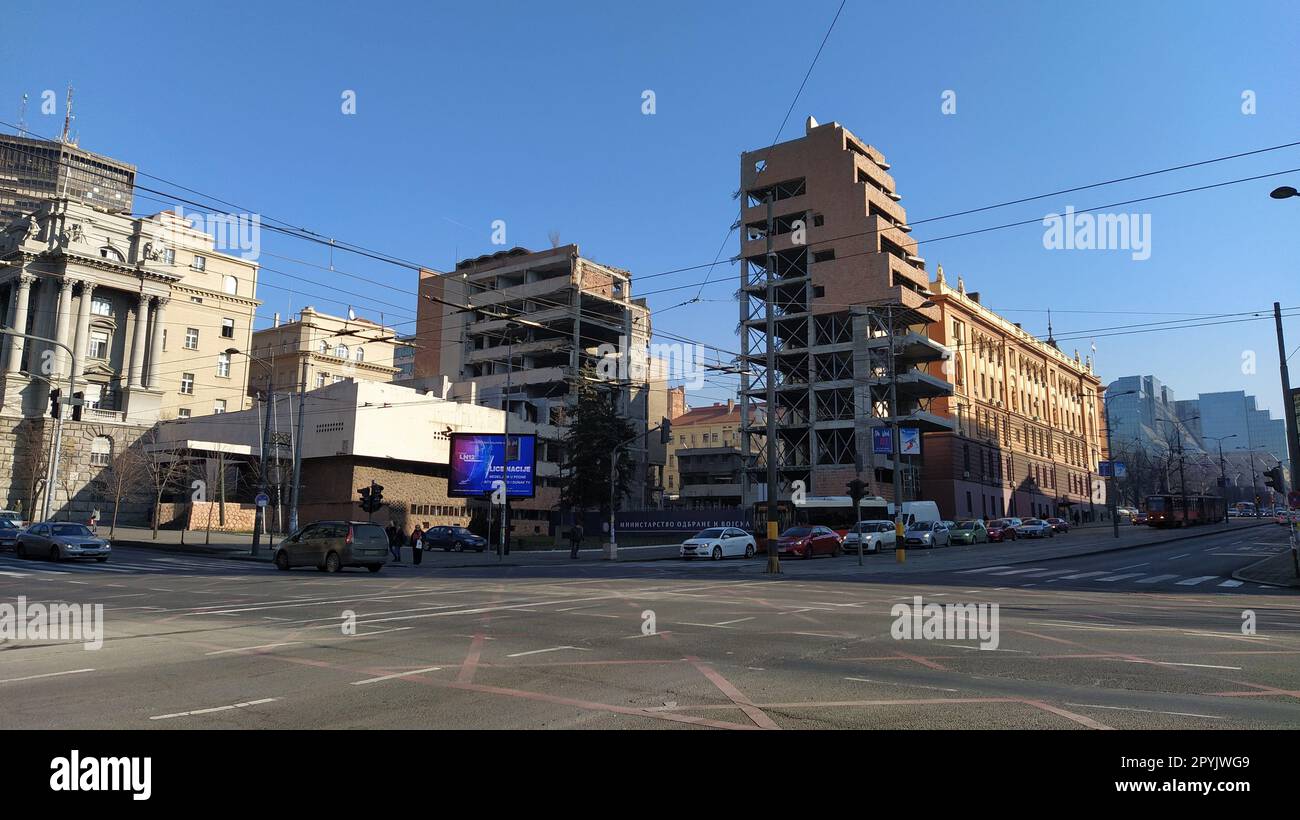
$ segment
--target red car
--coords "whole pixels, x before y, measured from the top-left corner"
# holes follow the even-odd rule
[[[1019,518],[1004,518],[995,520],[990,522],[987,527],[989,542],[996,542],[1013,541],[1017,539],[1016,527],[1022,523]]]
[[[1143,512],[1133,516],[1131,520],[1134,525],[1145,525],[1149,523],[1149,517],[1147,513]]]
[[[841,553],[842,541],[835,532],[824,526],[796,526],[787,529],[779,538],[777,543],[778,555],[797,555],[803,558],[810,558],[818,554],[837,556]]]

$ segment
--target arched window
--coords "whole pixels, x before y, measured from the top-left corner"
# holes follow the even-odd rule
[[[329,344],[327,340],[322,339],[319,344],[319,352],[322,354],[328,354],[329,350]]]
[[[106,436],[97,436],[92,440],[91,447],[90,458],[92,466],[106,467],[111,464],[113,453],[113,444],[112,439]]]
[[[340,358],[344,359],[348,358],[349,350],[346,344],[340,343],[335,347],[335,355]]]
[[[223,279],[223,288],[225,293],[233,295],[237,294],[237,279],[232,275],[226,275]]]
[[[362,347],[355,348],[355,362],[364,362],[364,351]]]

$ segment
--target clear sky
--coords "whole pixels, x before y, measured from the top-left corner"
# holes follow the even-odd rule
[[[657,327],[737,351],[737,236],[731,236],[705,288],[706,270],[635,279],[713,261],[737,213],[738,154],[770,143],[839,5],[838,0],[637,3],[247,2],[9,4],[0,45],[0,121],[15,122],[22,93],[30,94],[27,127],[44,136],[58,135],[66,84],[76,85],[75,128],[83,147],[134,163],[142,170],[272,217],[446,271],[459,258],[492,252],[492,221],[505,220],[508,245],[547,248],[552,230],[596,260],[633,270],[635,294],[649,294]],[[911,222],[1021,197],[1300,140],[1300,7],[1294,2],[848,2],[781,138],[799,137],[806,115],[841,123],[887,154]],[[1031,332],[1046,333],[1048,308],[1063,349],[1086,352],[1095,336],[1102,378],[1154,372],[1184,399],[1209,391],[1245,389],[1277,414],[1281,406],[1272,320],[1109,337],[1103,328],[1300,304],[1300,199],[1272,201],[1267,192],[1284,182],[1300,188],[1300,173],[1111,210],[1151,215],[1151,257],[1140,261],[1124,250],[1048,250],[1039,224],[926,244],[937,236],[1300,166],[1298,147],[915,227],[924,257]],[[371,260],[335,253],[334,265],[361,280],[284,259],[329,266],[328,249],[268,235],[263,242],[260,324],[309,304],[336,313],[347,309],[413,330],[414,273]],[[713,382],[690,397],[695,404],[727,398],[728,388]],[[60,99],[56,115],[40,114],[41,93],[50,88]],[[341,113],[343,91],[356,92],[356,115]],[[1300,347],[1299,317],[1287,322],[1291,350]],[[655,91],[656,113],[642,115],[642,92]],[[956,114],[940,110],[948,90],[956,93]],[[1255,373],[1242,373],[1246,352],[1255,351]],[[1253,92],[1255,114],[1242,113],[1245,91]],[[141,197],[138,213],[164,208]]]

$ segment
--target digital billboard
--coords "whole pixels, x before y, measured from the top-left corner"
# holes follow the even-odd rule
[[[508,454],[505,433],[450,433],[448,495],[452,497],[481,497],[493,491],[493,482],[504,480],[508,498],[531,498],[535,495],[536,451],[534,434],[509,434],[510,445]]]
[[[905,428],[900,428],[900,456],[915,456],[921,454],[921,432],[919,428]],[[886,426],[877,426],[872,428],[873,446],[873,453],[883,455],[892,455],[893,450],[892,443],[891,428]]]

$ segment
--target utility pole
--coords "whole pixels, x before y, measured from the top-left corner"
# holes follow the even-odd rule
[[[266,410],[263,421],[263,429],[260,448],[261,458],[259,469],[259,483],[258,496],[264,496],[267,490],[268,454],[268,442],[271,426],[271,416],[274,411],[274,393],[270,391],[268,379],[268,390],[266,394]],[[256,504],[255,519],[251,553],[254,557],[258,554],[265,523],[265,505]]]
[[[1298,432],[1295,401],[1291,393],[1283,327],[1282,323],[1280,303],[1275,302],[1273,306],[1280,365],[1280,375],[1283,397],[1283,410],[1286,426],[1287,448],[1292,474],[1292,485],[1296,487],[1295,471],[1300,468],[1300,436]]]
[[[306,384],[308,364],[304,360],[302,380],[299,385],[298,396],[298,410],[296,426],[294,437],[294,449],[290,505],[289,532],[297,532],[299,525],[299,506],[304,422],[305,388]]]
[[[50,520],[54,487],[58,482],[63,426],[63,412],[61,411],[55,421],[55,431],[47,466],[46,486],[43,495],[42,520]],[[75,398],[75,382],[74,377],[78,356],[72,348],[54,339],[32,335],[7,327],[0,327],[0,334],[54,345],[68,352],[69,360],[67,405],[72,408]]]
[[[897,357],[892,308],[886,306],[886,331],[889,335],[890,384],[891,454],[893,465],[893,482],[895,538],[896,547],[895,552],[897,563],[905,563],[906,555],[904,544],[904,520],[902,510],[901,469],[901,455],[899,421],[899,408],[897,394]]]
[[[776,383],[775,320],[774,300],[775,296],[775,278],[777,274],[777,258],[773,250],[775,188],[766,193],[766,260],[767,279],[765,293],[766,368],[767,374],[765,409],[767,488],[767,530],[766,549],[768,560],[765,572],[777,574],[782,573],[777,546],[779,535],[779,516],[777,466]]]

